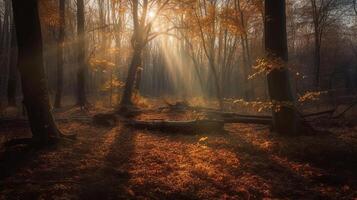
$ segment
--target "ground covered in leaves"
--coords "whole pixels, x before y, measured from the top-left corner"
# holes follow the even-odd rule
[[[73,142],[63,142],[54,147],[38,150],[31,149],[25,146],[2,148],[0,154],[0,199],[200,199],[260,199],[264,198],[293,199],[357,199],[357,126],[327,126],[321,122],[319,127],[327,129],[331,132],[323,131],[317,135],[288,138],[280,137],[270,133],[269,127],[261,125],[237,124],[226,125],[225,131],[209,133],[204,132],[188,133],[176,133],[130,129],[120,122],[115,127],[100,127],[80,118],[91,117],[95,111],[85,112],[72,107],[56,113],[57,117],[67,117],[76,116],[78,120],[60,121],[59,126],[64,133],[78,133],[78,139]],[[141,119],[185,119],[195,115],[191,113],[178,114],[166,111],[145,113],[137,117]],[[1,142],[16,137],[22,137],[30,134],[28,128],[20,127],[0,127]]]

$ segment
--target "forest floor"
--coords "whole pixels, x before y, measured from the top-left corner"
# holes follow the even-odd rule
[[[272,134],[267,126],[246,124],[226,124],[224,132],[216,132],[176,133],[142,130],[127,127],[119,122],[115,127],[104,127],[96,126],[87,121],[75,120],[71,121],[59,121],[59,127],[65,133],[75,133],[79,136],[75,142],[62,142],[54,147],[38,150],[30,149],[24,145],[10,148],[0,148],[0,199],[200,199],[260,199],[264,198],[293,199],[357,199],[357,126],[336,126],[322,122],[316,123],[316,127],[330,130],[313,136],[283,137]],[[153,119],[162,118],[174,120],[186,119],[192,117],[192,113],[152,112],[140,114],[137,119]],[[31,132],[25,127],[17,126],[15,127],[0,127],[1,142],[14,138],[29,136]],[[101,110],[81,111],[77,108],[66,108],[56,112],[56,117],[90,117]]]

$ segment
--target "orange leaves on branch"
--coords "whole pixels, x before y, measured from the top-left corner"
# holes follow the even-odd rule
[[[115,66],[115,64],[106,60],[94,59],[90,59],[89,64],[95,71],[102,70],[100,71],[105,71],[111,69],[113,69]]]
[[[253,101],[249,102],[242,99],[237,100],[233,101],[234,104],[236,104],[247,107],[248,106],[252,108],[258,112],[273,110],[276,112],[280,111],[283,107],[287,107],[294,108],[294,103],[289,101]]]
[[[309,91],[307,92],[303,95],[299,97],[298,101],[300,102],[298,103],[304,103],[310,101],[315,101],[319,100],[321,95],[329,93],[326,91],[319,91],[313,92]]]
[[[296,70],[296,66],[292,63],[288,63],[280,58],[275,56],[267,56],[270,58],[261,58],[256,60],[256,64],[252,67],[254,71],[254,73],[248,77],[248,81],[253,79],[260,75],[264,75],[265,76],[269,74],[271,72],[276,69],[278,70],[282,69],[286,69],[290,71],[292,75],[296,77],[301,79],[305,79],[306,77],[305,75]]]
[[[233,104],[235,104],[244,107],[250,107],[258,112],[268,111],[273,110],[274,112],[278,112],[283,108],[290,108],[295,109],[295,103],[290,101],[251,101],[249,102],[242,99],[237,99],[239,100],[233,100]],[[310,92],[307,92],[303,95],[299,96],[298,101],[299,105],[301,105],[308,102],[321,100],[320,99],[321,95],[327,94],[327,91],[318,91],[314,92],[308,91]]]
[[[242,24],[241,23],[241,19],[240,15],[235,9],[231,8],[225,8],[221,11],[220,16],[220,17],[222,21],[222,26],[226,28],[227,28],[228,31],[234,34],[239,35],[245,34],[246,31],[244,29]]]
[[[249,76],[248,79],[250,80],[255,78],[260,75],[267,75],[272,71],[275,69],[281,69],[285,67],[286,66],[286,62],[281,59],[281,58],[273,56],[270,56],[267,60],[267,58],[258,59],[255,66],[253,66],[255,73]]]
[[[56,1],[50,0],[41,0],[39,3],[39,4],[41,19],[45,26],[52,27],[54,28],[59,26],[59,20],[58,7]]]
[[[112,89],[118,89],[124,87],[125,84],[123,84],[125,83],[116,78],[112,78],[114,79],[107,81],[104,85],[102,89],[102,91],[108,91]]]

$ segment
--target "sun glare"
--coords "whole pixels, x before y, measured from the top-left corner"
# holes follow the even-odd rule
[[[148,16],[147,14],[149,20],[152,20],[155,16],[155,12],[151,10],[151,11],[148,12]]]

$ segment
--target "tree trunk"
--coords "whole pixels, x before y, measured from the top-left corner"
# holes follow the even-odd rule
[[[214,85],[215,91],[218,101],[220,109],[223,110],[224,105],[223,104],[223,97],[221,87],[220,87],[218,75],[216,69],[214,62],[215,61],[210,61],[210,65],[209,63],[213,76],[214,80]]]
[[[132,101],[132,93],[133,93],[136,76],[138,69],[141,65],[142,61],[142,49],[138,48],[135,48],[134,51],[133,57],[130,65],[126,82],[123,95],[121,102],[121,106],[129,106],[133,104]]]
[[[321,57],[321,44],[319,35],[318,30],[319,29],[315,28],[315,49],[314,56],[315,74],[315,85],[316,89],[318,89],[320,85],[320,75]]]
[[[244,96],[246,101],[249,101],[251,99],[250,96],[250,91],[252,88],[250,86],[249,82],[250,80],[248,79],[249,75],[249,67],[247,63],[248,63],[247,59],[246,52],[245,44],[243,36],[241,36],[240,39],[241,39],[242,57],[243,67],[242,65],[243,71],[244,81],[245,85],[244,90]]]
[[[63,55],[64,49],[65,29],[65,0],[60,0],[59,11],[60,20],[59,25],[59,37],[57,43],[57,87],[55,101],[55,107],[60,109],[62,101],[63,85],[63,70],[64,60]]]
[[[267,75],[269,92],[271,100],[279,105],[280,109],[273,109],[273,127],[276,132],[280,134],[295,134],[297,130],[297,123],[298,117],[294,105],[294,98],[291,91],[289,76],[289,72],[285,66],[281,68],[275,68]],[[288,60],[288,53],[287,40],[286,25],[285,0],[265,0],[265,48],[268,59],[272,59],[279,58],[283,60],[285,65]],[[283,103],[291,104],[291,106],[282,104]]]
[[[16,33],[16,29],[14,23],[12,23],[11,32],[11,43],[10,56],[9,71],[8,86],[7,90],[8,104],[10,106],[16,106],[16,97],[17,81],[18,77],[17,72],[17,59],[18,55]]]
[[[2,92],[7,90],[6,89],[7,84],[6,84],[9,72],[7,71],[9,68],[9,55],[10,41],[9,36],[11,32],[9,29],[10,29],[9,24],[9,18],[11,8],[10,3],[11,5],[11,1],[7,0],[3,0],[3,6],[4,8],[3,13],[3,17],[2,21],[0,21],[1,26],[2,24],[2,28],[0,42],[0,56],[1,54],[0,65],[1,65],[3,69],[0,73],[1,73],[3,78],[0,81],[0,90],[1,94],[0,101],[3,101],[2,97],[7,95]]]
[[[142,68],[138,68],[136,72],[136,73],[135,87],[134,88],[136,92],[139,92],[141,84],[142,78],[143,69]]]
[[[18,68],[21,75],[22,87],[24,99],[24,104],[26,108],[34,140],[43,143],[47,143],[50,139],[57,138],[60,133],[56,125],[50,109],[50,102],[43,63],[42,40],[41,28],[38,10],[38,0],[13,0],[12,2],[13,6],[14,18],[16,29],[18,45]]]
[[[78,44],[77,49],[78,57],[78,61],[77,82],[77,105],[81,107],[82,107],[86,106],[87,102],[86,93],[86,78],[87,70],[85,62],[85,37],[84,28],[85,24],[84,5],[84,0],[77,0],[77,24]]]

